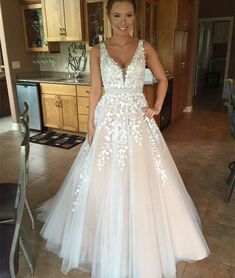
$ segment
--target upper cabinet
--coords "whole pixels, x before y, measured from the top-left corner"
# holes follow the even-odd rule
[[[90,47],[94,45],[100,41],[104,40],[110,36],[108,18],[106,10],[106,2],[108,1],[102,0],[85,0],[84,2],[85,20],[86,18],[85,27],[86,38],[85,39],[88,43],[88,47]]]
[[[83,29],[82,24],[83,26],[82,15],[82,7],[81,0],[42,0],[45,21],[46,23],[46,39],[49,43],[49,41],[79,41],[84,39],[83,34]]]
[[[45,41],[44,28],[44,23],[42,13],[42,8],[41,4],[31,4],[29,5],[25,5],[21,6],[23,19],[24,32],[25,36],[26,50],[30,52],[58,52],[59,50],[59,45],[56,43],[48,43]]]
[[[136,28],[137,36],[148,41],[154,46],[156,47],[157,43],[158,35],[157,16],[158,6],[158,1],[154,0],[138,0],[137,2],[136,0],[137,8],[137,13]]]

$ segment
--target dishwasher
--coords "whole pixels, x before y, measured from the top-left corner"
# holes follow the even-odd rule
[[[18,102],[20,114],[24,111],[24,102],[28,102],[27,103],[29,107],[29,129],[41,131],[42,129],[42,118],[40,101],[39,88],[39,83],[35,82],[28,82],[22,81],[16,83],[16,89],[18,98]]]

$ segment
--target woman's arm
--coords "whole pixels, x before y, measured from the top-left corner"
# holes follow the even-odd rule
[[[94,127],[94,115],[97,103],[101,97],[102,93],[102,85],[100,67],[100,48],[98,44],[91,49],[90,58],[90,65],[91,83],[89,101],[89,105],[88,126],[88,141],[90,145],[92,142],[95,130]]]
[[[145,41],[144,44],[145,53],[146,57],[146,61],[147,65],[151,71],[158,82],[157,87],[157,96],[156,101],[154,105],[154,107],[149,108],[145,110],[145,115],[151,118],[152,117],[159,114],[161,110],[163,104],[167,89],[168,84],[168,80],[162,65],[157,54],[155,50],[150,43],[149,43]]]

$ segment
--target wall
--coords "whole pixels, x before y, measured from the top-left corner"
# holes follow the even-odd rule
[[[42,54],[35,54],[34,57],[33,62],[39,62],[41,71],[49,71],[64,72],[68,72],[68,67],[67,69],[68,61],[68,48],[71,44],[73,42],[63,42],[61,43],[60,44],[60,53],[52,53],[46,54],[48,53]],[[87,54],[87,59],[86,68],[84,72],[85,73],[89,73],[90,69],[89,64],[90,51],[87,51],[86,56]],[[82,51],[78,49],[76,54],[75,55],[76,57],[80,56],[81,52]],[[75,44],[77,44],[76,41]]]
[[[17,101],[15,84],[16,80],[16,74],[21,72],[25,72],[36,71],[40,69],[39,65],[32,62],[32,54],[26,52],[25,47],[24,35],[22,18],[20,6],[18,0],[0,0],[0,39],[1,43],[6,75],[7,85],[13,123],[18,123],[18,108]],[[20,61],[21,69],[12,69],[12,61]]]
[[[216,17],[222,17],[233,16],[234,18],[233,31],[233,35],[231,48],[231,52],[229,70],[229,77],[231,77],[235,78],[235,1],[233,0],[222,0],[224,1],[218,0],[202,0],[200,1],[199,10],[199,18]]]
[[[233,17],[234,22],[233,27],[233,33],[231,49],[230,63],[229,72],[229,77],[234,78],[235,80],[235,0],[233,3],[233,15],[234,19]]]

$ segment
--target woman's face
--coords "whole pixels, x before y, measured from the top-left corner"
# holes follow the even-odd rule
[[[128,1],[122,2],[116,1],[113,5],[110,11],[109,18],[111,26],[113,30],[113,33],[115,33],[119,35],[124,36],[128,34],[133,30],[135,18],[135,14],[133,5],[129,2]]]

